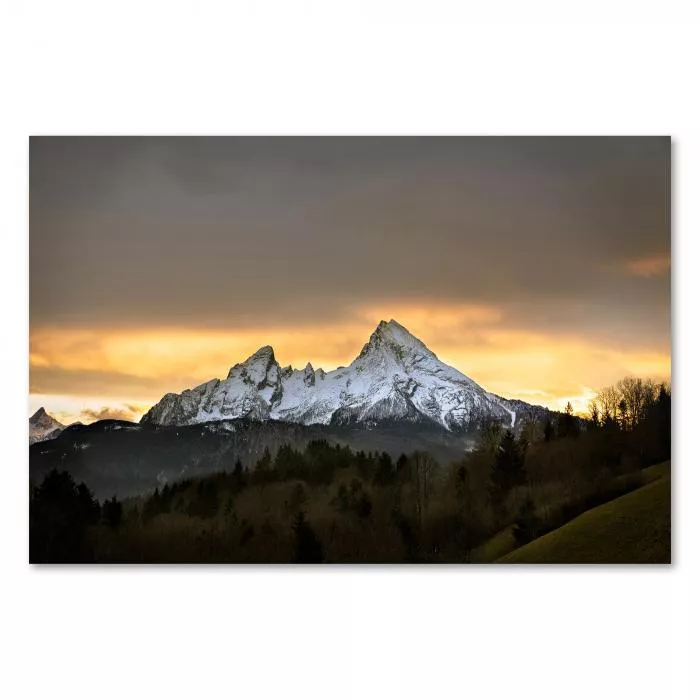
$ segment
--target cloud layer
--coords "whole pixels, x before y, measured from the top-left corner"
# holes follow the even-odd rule
[[[247,357],[264,344],[272,344],[279,362],[302,368],[308,362],[327,369],[349,364],[359,352],[380,317],[392,317],[367,308],[356,321],[319,324],[314,328],[271,327],[264,332],[256,327],[227,331],[188,329],[103,329],[98,332],[67,328],[39,328],[32,333],[31,344],[32,369],[30,391],[38,395],[78,393],[88,396],[130,396],[144,407],[158,400],[165,393],[193,387],[214,377],[226,377],[229,367]],[[582,411],[595,390],[627,374],[661,377],[670,375],[670,355],[668,346],[657,347],[652,343],[606,342],[603,337],[546,332],[504,324],[504,316],[496,308],[459,306],[437,308],[392,305],[397,319],[417,335],[444,360],[496,393],[561,408],[569,399]]]
[[[659,138],[32,138],[30,146],[30,279],[31,385],[33,394],[123,397],[136,403],[224,374],[229,366],[265,343],[274,345],[282,362],[334,365],[350,362],[380,318],[397,318],[440,354],[495,392],[541,395],[550,403],[594,385],[613,371],[670,371],[670,140]]]

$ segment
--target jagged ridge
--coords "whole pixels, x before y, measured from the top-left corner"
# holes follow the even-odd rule
[[[244,362],[233,366],[225,380],[215,379],[180,394],[168,393],[143,416],[142,422],[164,425],[183,425],[238,418],[258,420],[281,420],[295,423],[336,425],[390,421],[431,422],[450,430],[468,430],[484,417],[491,417],[513,427],[521,408],[488,392],[462,373],[440,361],[436,355],[399,323],[393,320],[381,321],[357,357],[350,365],[326,373],[321,369],[314,370],[310,363],[302,370],[280,367],[270,346],[262,347]]]

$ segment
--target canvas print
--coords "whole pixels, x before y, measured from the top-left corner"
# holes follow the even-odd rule
[[[671,139],[664,137],[37,137],[29,141],[30,381],[29,410],[29,559],[31,563],[211,563],[302,564],[671,563]]]

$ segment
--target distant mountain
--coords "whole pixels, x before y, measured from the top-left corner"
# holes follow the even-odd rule
[[[57,437],[67,427],[48,414],[42,406],[29,419],[29,443],[30,445]]]
[[[547,412],[544,408],[502,398],[488,392],[464,374],[440,361],[432,351],[395,320],[380,322],[355,360],[348,366],[328,372],[313,368],[310,363],[302,370],[279,366],[271,346],[264,346],[242,363],[233,366],[224,380],[213,379],[193,389],[166,395],[142,417],[142,423],[160,425],[184,425],[243,418],[260,421],[275,420],[306,425],[317,424],[335,426],[361,424],[370,427],[389,422],[436,425],[453,433],[475,429],[483,418],[491,418],[511,427],[534,409]]]
[[[400,454],[420,450],[429,452],[443,465],[460,459],[473,445],[473,439],[463,434],[450,432],[434,424],[412,424],[397,422],[371,428],[363,425],[304,425],[279,421],[261,421],[238,419],[187,426],[160,426],[105,419],[88,425],[72,425],[63,430],[56,439],[32,445],[29,450],[29,470],[31,479],[38,484],[51,469],[68,470],[77,481],[84,481],[101,500],[115,494],[120,498],[147,492],[177,480],[231,470],[238,458],[245,468],[252,469],[267,448],[274,456],[283,444],[303,451],[311,440],[320,440],[366,452],[387,451],[395,460]]]

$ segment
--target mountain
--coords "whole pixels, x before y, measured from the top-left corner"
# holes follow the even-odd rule
[[[143,416],[141,423],[161,425],[187,425],[231,419],[274,420],[301,424],[348,425],[359,423],[371,427],[384,422],[423,423],[437,425],[450,431],[466,431],[477,427],[482,418],[491,418],[513,427],[529,405],[522,402],[511,402],[488,392],[464,374],[440,361],[436,355],[399,323],[393,320],[381,321],[357,357],[349,366],[326,372],[308,365],[302,370],[279,366],[271,346],[264,346],[242,363],[233,366],[224,380],[214,379],[180,394],[168,393]]]
[[[29,444],[31,445],[35,443],[55,438],[67,427],[48,414],[42,406],[29,419]]]

